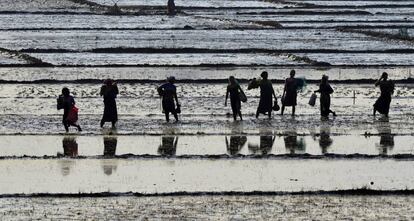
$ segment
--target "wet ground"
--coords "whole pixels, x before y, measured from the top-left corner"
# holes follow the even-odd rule
[[[89,219],[112,220],[116,219],[129,220],[163,219],[176,220],[253,220],[287,219],[304,220],[314,219],[321,220],[352,220],[356,217],[367,220],[408,220],[413,219],[413,197],[397,195],[391,196],[380,196],[376,195],[370,196],[337,195],[267,196],[260,195],[256,196],[200,196],[128,197],[116,197],[96,198],[92,197],[78,198],[56,198],[52,197],[38,198],[0,198],[0,212],[4,218],[10,220],[33,219],[59,219],[82,220]]]
[[[279,219],[387,219],[411,220],[412,214],[414,173],[413,112],[414,1],[341,1],[287,0],[283,1],[235,0],[217,1],[175,0],[179,10],[177,16],[165,16],[164,1],[118,0],[122,14],[111,15],[113,1],[101,0],[17,0],[0,2],[0,131],[0,216],[6,220],[51,219],[180,219],[246,220]],[[246,90],[248,101],[242,104],[243,121],[233,122],[229,107],[223,106],[227,79],[231,74],[240,80],[242,88],[246,89],[248,80],[267,70],[280,101],[284,80],[292,68],[297,69],[297,77],[306,78],[308,85],[299,93],[296,117],[290,117],[290,107],[284,117],[275,112],[271,120],[254,117],[259,98],[259,90]],[[118,110],[120,119],[116,129],[98,128],[104,104],[98,94],[102,79],[113,78],[119,82]],[[156,89],[170,75],[175,75],[182,112],[179,123],[165,123]],[[67,135],[61,125],[61,112],[56,110],[56,98],[64,85],[70,88],[80,109],[80,123],[85,131],[79,132],[72,128]],[[328,74],[335,92],[332,98],[332,108],[339,116],[321,120],[318,105],[310,107],[307,103],[322,74]],[[372,85],[384,70],[396,83],[389,118],[372,115],[372,106],[380,91]]]

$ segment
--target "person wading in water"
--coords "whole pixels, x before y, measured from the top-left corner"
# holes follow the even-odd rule
[[[242,120],[241,105],[241,99],[240,97],[242,93],[244,97],[245,96],[243,91],[240,86],[237,82],[234,76],[230,76],[229,79],[229,83],[227,87],[225,102],[225,106],[227,106],[228,95],[230,94],[230,99],[233,116],[234,120],[238,119],[237,118],[237,115],[239,115],[241,121]]]
[[[382,114],[388,117],[390,106],[391,101],[391,97],[394,92],[395,87],[394,83],[390,80],[388,80],[388,74],[385,72],[383,72],[382,76],[376,81],[375,86],[379,86],[381,92],[380,96],[377,100],[373,106],[374,107],[373,114],[375,116],[377,111]]]
[[[100,95],[103,96],[104,100],[103,99],[104,105],[104,111],[103,116],[101,120],[100,125],[102,127],[104,126],[105,122],[111,122],[112,124],[112,128],[116,128],[116,123],[118,120],[118,115],[117,111],[116,98],[119,92],[116,82],[115,82],[111,79],[107,79],[101,87],[100,91]]]
[[[165,114],[166,121],[169,122],[169,114],[171,113],[173,114],[176,121],[178,121],[178,113],[177,113],[180,107],[176,91],[176,86],[174,85],[175,81],[175,77],[172,77],[172,76],[167,78],[167,83],[164,84],[160,86],[157,90],[159,94],[162,98],[162,105],[163,111]]]

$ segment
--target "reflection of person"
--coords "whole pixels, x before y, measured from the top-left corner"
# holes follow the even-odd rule
[[[115,136],[104,136],[104,151],[103,155],[106,156],[114,156],[116,155],[117,141],[117,137]]]
[[[63,151],[63,156],[70,157],[77,157],[78,155],[78,145],[75,137],[65,136],[62,141]],[[71,170],[71,169],[74,165],[76,161],[71,159],[70,160],[66,159],[63,159],[58,161],[61,167],[61,172],[63,176],[66,176],[70,174]],[[60,153],[58,153],[59,157]]]
[[[328,82],[328,77],[327,75],[323,75],[322,78],[321,83],[318,90],[314,91],[315,93],[318,92],[321,94],[320,99],[320,106],[321,116],[326,117],[328,117],[330,112],[331,113],[332,113],[334,117],[337,114],[330,109],[331,99],[330,94],[332,94],[334,92],[332,88]]]
[[[111,175],[117,170],[118,162],[116,159],[105,159],[100,161],[101,163],[102,168],[104,173],[109,176]]]
[[[64,111],[63,118],[62,122],[65,128],[66,132],[70,131],[69,130],[69,126],[73,126],[77,127],[78,131],[82,131],[81,127],[75,122],[71,121],[68,119],[69,113],[72,109],[74,107],[75,103],[73,96],[70,95],[70,90],[67,88],[65,86],[62,90],[62,96],[61,94],[59,98],[61,101],[61,109],[62,107]]]
[[[66,135],[63,139],[62,144],[64,152],[64,156],[71,157],[77,157],[78,155],[78,145],[76,141],[75,137],[66,137]]]
[[[178,137],[170,136],[162,136],[161,145],[159,145],[158,149],[158,153],[163,156],[173,156],[177,153],[176,152],[178,141]]]
[[[230,94],[230,99],[233,116],[234,120],[236,120],[237,116],[238,115],[239,115],[241,120],[242,120],[241,107],[241,103],[240,94],[244,92],[243,91],[240,86],[237,82],[234,76],[230,76],[229,79],[229,83],[227,87],[225,102],[225,106],[227,106],[228,95]]]
[[[106,79],[100,90],[100,95],[103,96],[104,100],[104,111],[103,116],[100,123],[100,126],[103,127],[105,122],[110,122],[112,123],[112,127],[114,128],[118,119],[117,107],[116,102],[116,98],[119,92],[118,89],[117,84],[111,79]]]
[[[297,82],[295,78],[295,70],[291,70],[290,75],[290,77],[285,80],[285,84],[283,93],[282,98],[282,102],[281,115],[283,115],[286,106],[292,106],[292,116],[296,115],[295,114],[295,107],[297,104]]]
[[[255,153],[255,154],[260,152],[261,154],[265,155],[270,153],[271,151],[276,138],[275,136],[265,135],[264,136],[260,136],[260,144],[259,146],[248,143],[248,147],[251,152]]]
[[[391,80],[388,80],[388,74],[385,72],[383,72],[382,76],[376,81],[375,86],[379,86],[381,92],[380,96],[377,100],[374,105],[373,115],[375,116],[377,111],[381,114],[384,114],[387,118],[389,112],[391,100],[391,96],[394,92],[395,85],[394,84]]]
[[[388,120],[384,122],[380,122],[380,125],[378,126],[378,130],[380,134],[380,154],[385,155],[388,153],[388,150],[393,149],[394,145],[394,135],[392,135],[392,131]]]
[[[234,155],[238,154],[243,147],[247,141],[247,137],[245,136],[230,136],[230,143],[228,140],[227,135],[225,138],[227,150],[230,155]]]
[[[333,141],[331,137],[330,136],[330,128],[322,128],[321,126],[320,130],[320,134],[319,145],[321,149],[323,154],[327,153],[328,148],[332,145]]]
[[[298,151],[303,152],[306,150],[306,146],[303,138],[302,138],[299,140],[298,140],[296,131],[290,131],[289,133],[288,131],[284,138],[285,146],[286,149],[289,150],[290,154],[294,154],[298,152]]]
[[[259,105],[256,112],[256,118],[258,118],[260,113],[261,114],[268,114],[269,119],[271,118],[273,103],[272,94],[275,99],[276,99],[276,97],[272,84],[270,80],[268,80],[268,73],[265,71],[261,73],[261,75],[262,79],[260,81],[256,81],[256,79],[253,79],[252,83],[250,84],[248,89],[250,89],[260,87],[260,98]]]
[[[178,121],[178,118],[176,106],[176,104],[178,109],[180,106],[177,95],[176,90],[176,86],[174,85],[175,81],[175,77],[172,77],[172,76],[167,78],[167,83],[166,83],[162,85],[157,89],[159,94],[162,98],[162,107],[165,114],[166,120],[168,123],[169,121],[169,114],[171,113],[173,114],[176,121]],[[175,104],[174,102],[175,99]]]

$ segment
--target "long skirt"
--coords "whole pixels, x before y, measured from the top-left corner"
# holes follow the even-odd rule
[[[391,100],[391,96],[385,96],[381,95],[377,100],[374,105],[373,104],[375,110],[382,114],[388,114],[389,112]]]
[[[241,108],[241,103],[240,96],[231,96],[230,99],[231,104],[232,112],[236,114],[240,112]]]
[[[296,106],[297,104],[297,92],[295,91],[287,91],[284,98],[283,99],[283,103],[281,103],[285,106]]]
[[[329,117],[330,109],[331,100],[329,95],[321,95],[320,100],[320,106],[321,116],[327,117],[328,115]]]
[[[162,106],[165,113],[171,113],[175,114],[176,113],[176,109],[174,100],[172,99],[163,99],[162,102]]]
[[[257,111],[258,113],[265,114],[272,111],[272,107],[273,103],[272,94],[267,94],[265,95],[261,95],[258,108]]]
[[[102,119],[103,122],[114,122],[118,121],[117,107],[115,99],[106,99],[108,100],[104,100],[104,113]]]

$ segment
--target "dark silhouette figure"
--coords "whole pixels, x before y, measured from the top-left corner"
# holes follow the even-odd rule
[[[227,135],[225,138],[227,151],[230,155],[234,155],[238,154],[243,147],[247,141],[247,137],[245,136],[230,136],[230,143],[229,141],[227,137]]]
[[[382,76],[376,81],[375,86],[379,86],[381,92],[380,96],[377,100],[373,106],[374,106],[373,115],[375,116],[377,111],[381,114],[386,115],[384,116],[388,117],[390,106],[391,100],[391,96],[394,92],[395,87],[394,83],[390,80],[388,80],[388,74],[385,72],[383,72]]]
[[[161,141],[161,145],[159,145],[158,149],[158,153],[163,156],[174,156],[176,153],[178,141],[178,137],[172,136],[163,136]]]
[[[78,155],[78,144],[76,141],[75,137],[64,137],[62,143],[64,156],[69,157],[77,157]]]
[[[234,76],[230,76],[229,79],[229,83],[227,87],[225,102],[225,106],[227,106],[228,95],[230,94],[230,99],[233,117],[235,121],[237,119],[237,115],[239,115],[240,119],[243,120],[242,118],[241,107],[241,100],[240,95],[241,93],[245,94],[244,93],[240,86],[237,82]]]
[[[331,99],[330,95],[334,92],[334,91],[328,82],[328,76],[324,75],[323,74],[321,82],[319,86],[319,89],[314,91],[315,93],[318,92],[321,94],[320,99],[320,108],[321,116],[324,117],[328,117],[330,112],[331,114],[332,112],[333,116],[336,116],[336,113],[330,109]]]
[[[117,137],[115,136],[104,136],[103,140],[104,144],[104,149],[103,156],[107,157],[111,157],[115,156],[116,152],[117,144]]]
[[[320,134],[319,145],[321,149],[323,154],[326,154],[328,149],[332,144],[333,143],[333,139],[330,136],[330,129],[328,128],[322,128],[321,126],[320,130]]]
[[[276,138],[275,136],[267,135],[263,135],[265,136],[260,136],[260,142],[259,146],[248,143],[248,149],[255,154],[260,153],[263,155],[266,155],[270,153],[273,147]]]
[[[100,91],[100,95],[103,96],[104,100],[104,111],[103,116],[101,120],[100,125],[102,127],[104,126],[105,122],[110,122],[112,123],[112,127],[115,128],[116,127],[116,123],[118,120],[118,115],[117,111],[116,98],[119,92],[118,89],[117,84],[111,79],[107,79],[101,87]]]
[[[295,107],[297,104],[297,82],[295,78],[295,70],[291,70],[290,74],[290,78],[287,78],[285,81],[284,89],[282,97],[282,102],[281,115],[285,114],[284,113],[285,107],[290,106],[292,106],[292,116],[296,115],[295,114]]]
[[[178,115],[177,111],[180,107],[176,91],[176,86],[174,85],[175,81],[175,77],[171,77],[167,78],[168,82],[164,84],[157,89],[159,94],[162,98],[162,104],[163,112],[165,113],[166,121],[169,122],[169,114],[171,113],[173,114],[176,121],[178,121]],[[176,108],[177,105],[177,109]]]
[[[64,87],[62,90],[62,95],[60,95],[58,99],[59,99],[62,107],[64,111],[63,116],[62,122],[65,128],[66,132],[69,132],[69,126],[73,126],[77,127],[78,131],[82,131],[81,127],[77,124],[77,122],[70,119],[68,119],[69,113],[72,109],[74,107],[75,103],[73,96],[70,95],[70,91],[68,88]]]
[[[267,114],[270,120],[272,112],[273,101],[272,94],[275,99],[276,99],[276,97],[272,84],[270,80],[268,80],[268,73],[265,71],[261,73],[261,75],[262,79],[260,81],[256,81],[256,79],[253,79],[248,89],[250,89],[260,87],[260,98],[259,105],[256,112],[256,118],[258,118],[260,113],[261,114]]]
[[[177,15],[176,14],[176,7],[174,1],[175,0],[168,0],[167,5],[167,14],[171,16]]]

